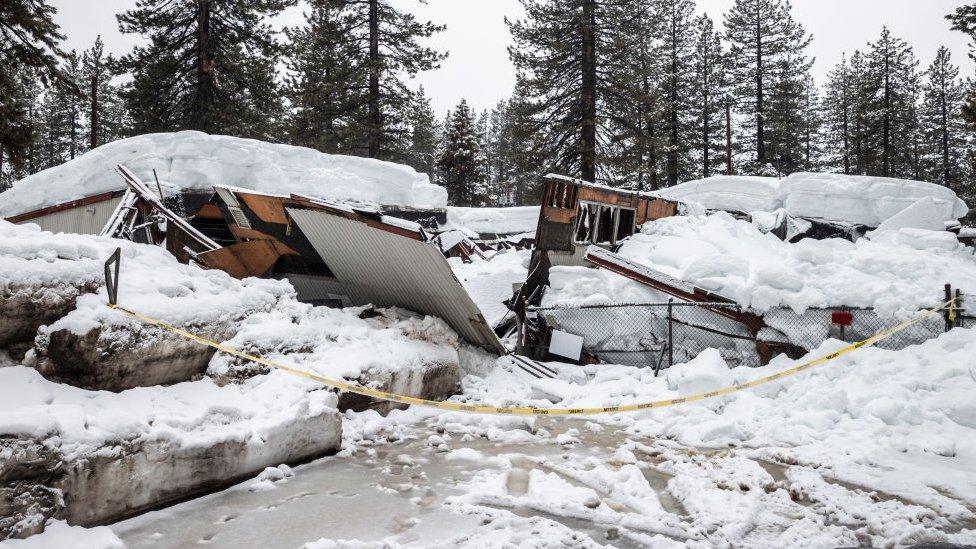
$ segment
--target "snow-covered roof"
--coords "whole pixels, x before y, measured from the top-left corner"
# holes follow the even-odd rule
[[[875,227],[889,218],[922,199],[930,199],[943,222],[953,222],[966,215],[969,207],[950,189],[940,185],[918,181],[882,177],[800,172],[781,179],[766,177],[732,176],[718,176],[686,182],[657,192],[658,196],[703,204],[706,208],[746,212],[770,211],[784,207],[791,215],[860,224]]]
[[[804,239],[794,244],[761,232],[754,224],[720,213],[704,216],[676,216],[645,224],[640,232],[624,242],[618,253],[627,259],[660,271],[668,275],[733,299],[742,305],[764,311],[772,307],[788,306],[799,312],[811,307],[847,306],[876,308],[883,311],[912,310],[930,306],[942,299],[944,283],[950,282],[965,292],[976,291],[976,264],[973,260],[973,250],[962,245],[951,232],[908,228],[879,231],[854,243],[838,238],[822,240]]]
[[[166,195],[186,190],[210,191],[213,185],[228,185],[256,191],[285,194],[296,193],[323,199],[348,201],[377,206],[396,206],[414,208],[444,208],[447,203],[447,193],[443,187],[431,183],[428,177],[407,166],[378,160],[322,153],[312,149],[191,131],[174,133],[147,134],[117,141],[99,147],[66,163],[29,176],[15,183],[12,188],[0,194],[0,217],[7,217],[126,187],[114,170],[116,164],[124,164],[145,182],[154,185],[154,168]]]
[[[451,228],[463,228],[476,233],[510,235],[530,232],[534,233],[538,222],[540,207],[536,206],[525,206],[523,207],[486,208],[456,207],[448,207],[447,212],[447,225]]]

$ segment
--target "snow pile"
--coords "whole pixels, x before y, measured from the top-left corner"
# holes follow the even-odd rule
[[[536,206],[526,206],[522,207],[490,208],[447,207],[447,225],[453,228],[463,228],[478,234],[503,235],[510,235],[524,233],[534,233],[538,222],[540,208]]]
[[[325,154],[312,149],[191,131],[174,133],[147,134],[106,144],[68,162],[25,178],[0,195],[0,217],[6,217],[101,193],[126,188],[114,169],[117,164],[124,164],[143,180],[153,185],[153,169],[158,176],[165,195],[172,195],[184,190],[212,191],[212,185],[224,185],[277,194],[297,193],[323,199],[348,201],[372,205],[402,206],[416,208],[444,208],[447,202],[446,189],[430,182],[428,176],[403,165],[365,158]]]
[[[131,389],[120,393],[89,391],[45,380],[36,370],[21,366],[0,367],[0,436],[28,437],[36,440],[53,439],[66,460],[81,458],[106,444],[126,440],[165,440],[182,447],[203,447],[231,441],[260,445],[278,430],[292,425],[296,419],[314,417],[336,406],[335,393],[319,390],[316,384],[279,371],[221,388],[208,378],[164,387],[157,386]]]
[[[16,539],[10,539],[0,542],[5,549],[49,549],[53,548],[64,549],[124,549],[125,545],[113,532],[108,526],[89,528],[68,525],[65,521],[55,521],[48,523],[43,533],[22,540]]]
[[[204,270],[198,267],[178,263],[172,255],[161,247],[136,244],[129,241],[84,235],[54,234],[39,230],[35,224],[16,225],[0,220],[0,289],[9,286],[54,286],[104,281],[103,263],[117,248],[121,248],[119,303],[145,314],[185,326],[204,326],[238,321],[248,314],[273,308],[283,299],[294,299],[294,290],[287,282],[251,278],[240,281],[219,270]],[[133,325],[135,321],[119,312],[106,307],[107,295],[103,289],[98,293],[79,296],[76,309],[47,328],[47,332],[64,329],[80,335],[100,325]]]
[[[783,206],[793,215],[851,222],[874,227],[924,198],[931,199],[944,222],[953,222],[966,215],[968,207],[952,190],[944,186],[918,181],[881,177],[818,173],[794,173],[780,181],[780,194]]]
[[[619,253],[629,259],[733,299],[742,305],[764,311],[777,306],[787,306],[799,312],[811,307],[848,306],[877,308],[881,314],[927,307],[941,300],[944,283],[949,282],[965,291],[976,291],[976,264],[973,260],[973,250],[962,245],[949,232],[906,229],[883,232],[884,236],[850,242],[842,239],[802,240],[795,244],[784,242],[770,234],[764,234],[752,224],[720,212],[707,216],[684,216],[662,219],[644,225],[640,233],[625,241]],[[618,303],[628,302],[632,294],[622,295],[631,285],[620,283],[621,288],[601,287],[604,281],[591,278],[562,284],[556,295],[607,295]]]
[[[772,177],[750,176],[714,176],[705,179],[689,181],[678,185],[660,190],[655,193],[659,196],[676,200],[696,202],[709,209],[719,209],[743,212],[762,211],[772,212],[779,208],[782,204],[779,194],[779,179]]]
[[[0,220],[0,287],[13,284],[48,284],[68,279],[101,280],[103,261],[119,246],[122,250],[119,304],[138,312],[202,333],[216,325],[235,327],[229,344],[308,368],[329,376],[356,379],[366,372],[391,372],[434,362],[457,363],[457,336],[441,321],[432,317],[396,316],[386,310],[369,318],[360,318],[358,309],[336,310],[299,303],[288,281],[233,278],[223,272],[180,264],[163,248],[101,237],[43,232],[33,225],[18,226]],[[330,391],[309,391],[322,386],[277,371],[246,380],[243,384],[219,387],[210,379],[164,387],[136,388],[118,394],[86,391],[44,380],[33,368],[0,368],[0,434],[19,434],[40,438],[57,433],[65,444],[76,443],[92,447],[106,441],[135,436],[191,437],[201,442],[211,437],[244,437],[292,417],[336,404]],[[97,293],[79,296],[76,309],[41,330],[42,334],[64,329],[80,335],[99,327],[138,328],[138,321],[108,306],[104,286]],[[226,371],[231,359],[218,353],[211,361],[210,370],[216,375]]]
[[[791,215],[858,224],[874,227],[922,199],[930,200],[927,209],[929,218],[942,223],[934,229],[943,229],[948,222],[954,222],[966,215],[968,207],[950,188],[925,182],[881,177],[802,172],[792,174],[781,180],[766,177],[720,176],[686,182],[657,192],[659,196],[685,201],[697,202],[710,209],[736,211],[745,213],[758,211],[771,212],[784,207]]]
[[[448,261],[455,275],[470,295],[490,325],[494,325],[510,312],[503,302],[511,297],[514,291],[513,285],[523,283],[527,275],[527,269],[531,253],[528,249],[519,251],[509,251],[492,256],[489,261],[474,256],[469,264],[458,258],[449,258]]]
[[[245,320],[234,337],[227,342],[231,346],[280,363],[334,378],[361,379],[368,373],[372,376],[422,368],[428,364],[457,364],[458,337],[442,320],[430,316],[398,315],[393,310],[373,311],[360,317],[356,308],[342,310],[311,306],[286,299],[270,311],[253,314]],[[232,375],[243,361],[229,355],[217,354],[211,361],[208,372],[212,376]],[[253,363],[243,363],[244,368],[254,368]]]
[[[710,545],[755,546],[792,546],[810,536],[825,536],[824,546],[848,546],[863,534],[870,546],[888,546],[932,539],[973,543],[976,495],[976,407],[969,396],[976,388],[976,337],[972,330],[957,329],[925,343],[898,352],[865,347],[801,374],[755,388],[697,403],[630,414],[595,416],[590,421],[625,430],[630,439],[613,456],[620,464],[643,462],[644,475],[626,475],[627,464],[618,469],[583,453],[570,459],[536,462],[525,493],[513,493],[505,475],[483,470],[467,486],[468,495],[458,500],[470,504],[522,507],[602,524],[620,524],[647,531],[669,533],[668,528],[678,528],[682,537],[710,540]],[[656,378],[651,370],[609,365],[587,366],[552,380],[534,380],[526,387],[504,381],[511,373],[499,368],[480,383],[468,380],[469,396],[483,389],[485,401],[505,400],[546,407],[555,404],[539,398],[533,387],[543,385],[547,394],[558,394],[559,407],[599,407],[672,398],[750,381],[796,364],[782,356],[762,368],[728,368],[714,352]],[[654,509],[653,500],[641,497],[656,476],[664,479],[656,489],[663,508]],[[805,359],[830,353],[843,344],[830,340]],[[952,539],[939,532],[954,531],[953,524],[968,528]],[[533,491],[533,481],[547,488],[547,493]]]

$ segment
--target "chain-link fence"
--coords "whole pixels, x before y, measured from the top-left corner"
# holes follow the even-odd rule
[[[956,296],[957,300],[956,304],[958,308],[957,310],[955,322],[958,327],[969,328],[976,328],[976,294],[970,294],[957,291]]]
[[[673,363],[686,362],[708,348],[718,349],[729,362],[736,364],[758,363],[755,347],[755,339],[743,324],[728,318],[742,312],[738,306],[721,303],[707,304],[675,302],[667,303],[541,307],[528,309],[528,314],[540,320],[536,324],[582,336],[586,350],[605,362],[666,369]]]
[[[725,303],[701,303],[671,302],[661,303],[540,307],[527,310],[534,326],[560,330],[581,336],[585,350],[606,362],[659,369],[690,360],[707,348],[716,348],[730,365],[759,365],[761,348],[790,349],[809,351],[831,338],[854,343],[898,324],[913,314],[885,315],[870,309],[845,308],[811,309],[799,314],[788,308],[774,308],[762,314],[759,323],[750,325],[749,320],[761,316]],[[953,326],[976,326],[976,319],[961,310],[952,323],[944,314],[932,315],[878,343],[878,347],[896,350],[934,338]],[[975,295],[969,303],[976,303]]]

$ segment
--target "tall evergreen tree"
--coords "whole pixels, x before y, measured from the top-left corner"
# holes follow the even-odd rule
[[[845,55],[837,65],[828,73],[825,88],[823,106],[824,140],[823,142],[825,161],[833,170],[846,174],[854,173],[854,157],[852,131],[857,87],[855,79]]]
[[[110,55],[105,53],[102,38],[98,36],[93,46],[83,53],[81,59],[81,78],[79,84],[83,97],[82,110],[86,119],[87,137],[86,147],[90,149],[126,136],[127,120],[125,109],[120,96],[118,86],[113,83],[111,68],[116,60]]]
[[[724,101],[726,94],[724,56],[721,35],[715,29],[713,20],[705,14],[696,19],[696,42],[693,56],[694,78],[691,90],[691,104],[694,109],[694,136],[693,143],[696,150],[697,168],[693,173],[695,177],[706,178],[722,170],[717,167],[722,163],[725,144],[724,111]]]
[[[120,66],[132,74],[132,80],[124,92],[136,133],[189,129],[267,139],[273,139],[278,132],[283,110],[275,71],[281,47],[267,18],[294,4],[296,0],[137,0],[135,7],[117,16],[120,31],[127,34],[140,34],[149,39],[149,45],[139,45],[120,59]]]
[[[922,168],[925,180],[941,184],[958,191],[963,182],[966,171],[967,128],[962,117],[962,109],[965,102],[965,89],[959,78],[959,68],[952,64],[950,51],[943,45],[938,51],[935,58],[926,71],[920,115],[923,143]]]
[[[800,168],[804,171],[819,171],[823,165],[823,120],[821,102],[819,91],[812,75],[808,75],[804,82],[801,97],[801,108],[802,132],[801,136],[802,158]]]
[[[502,100],[491,111],[489,116],[488,133],[485,146],[486,150],[485,157],[489,175],[489,189],[495,202],[501,205],[512,205],[517,201],[516,184],[517,173],[516,128],[517,122],[514,118],[515,113],[509,101]]]
[[[797,161],[794,140],[802,118],[798,114],[802,84],[813,63],[804,52],[812,39],[793,18],[790,0],[737,0],[725,17],[726,36],[730,46],[731,78],[734,83],[738,111],[745,119],[747,150],[753,154],[753,170],[765,170],[765,164],[775,163],[774,168],[781,172],[794,168]]]
[[[288,126],[289,140],[294,144],[313,148],[327,153],[366,154],[364,122],[366,115],[363,98],[366,85],[365,57],[353,34],[359,22],[344,0],[311,0],[304,26],[285,30],[289,41],[285,63],[287,71],[284,90],[291,106]]]
[[[439,139],[442,130],[423,87],[421,86],[412,98],[406,118],[410,128],[410,142],[407,163],[419,172],[426,173],[434,179],[435,165]]]
[[[443,30],[444,26],[417,20],[415,16],[398,8],[389,0],[345,0],[358,25],[355,34],[356,43],[365,56],[366,87],[364,99],[367,111],[364,126],[366,130],[366,155],[372,158],[394,159],[403,158],[408,141],[406,137],[409,128],[400,123],[411,100],[411,93],[403,79],[437,68],[446,55],[422,44],[424,40]]]
[[[4,0],[0,12],[0,167],[5,160],[21,168],[28,158],[33,135],[30,116],[32,95],[27,88],[32,85],[29,80],[36,79],[46,84],[52,81],[58,81],[63,84],[70,84],[59,71],[59,62],[65,55],[58,45],[64,38],[54,19],[56,9],[45,0]]]
[[[506,19],[515,43],[509,47],[509,56],[524,82],[525,96],[524,107],[528,108],[536,149],[547,162],[547,168],[592,181],[597,180],[601,161],[605,159],[605,151],[601,150],[601,118],[608,93],[614,92],[601,68],[607,56],[621,54],[607,48],[613,26],[611,0],[555,0],[544,2],[520,0],[525,13],[523,18],[514,21]]]
[[[610,184],[625,185],[640,190],[661,188],[665,181],[665,161],[669,139],[665,126],[664,91],[662,86],[665,57],[662,53],[662,36],[666,30],[659,16],[662,6],[661,0],[629,0],[624,2],[607,4],[607,45],[602,48],[616,54],[602,57],[604,112],[607,135],[604,154],[611,168],[603,178]]]
[[[951,22],[951,29],[965,33],[970,37],[969,50],[969,57],[976,62],[976,4],[967,4],[956,8],[952,14],[948,14],[945,18]],[[963,107],[962,114],[965,120],[971,124],[976,124],[976,89],[972,88],[968,92],[966,104]]]
[[[693,0],[663,0],[658,3],[655,16],[661,24],[661,42],[659,46],[659,57],[662,61],[661,72],[661,105],[663,112],[663,127],[666,136],[665,183],[671,187],[679,182],[694,178],[693,154],[694,148],[696,107],[688,90],[693,89],[695,75],[694,56],[696,51],[695,28],[695,4]]]
[[[442,175],[441,181],[447,189],[450,203],[457,206],[477,206],[484,205],[485,198],[483,157],[480,149],[476,120],[466,100],[462,99],[458,106],[448,115],[448,122],[445,126],[443,147],[437,159],[437,167]]]
[[[868,146],[875,154],[868,157],[867,174],[909,178],[918,176],[918,164],[916,150],[919,130],[916,105],[920,84],[916,61],[912,48],[904,41],[892,35],[888,28],[884,27],[878,40],[869,44],[869,50],[866,56],[865,92],[868,98],[865,115]]]

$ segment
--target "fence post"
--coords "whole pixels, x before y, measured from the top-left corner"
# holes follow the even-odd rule
[[[951,317],[952,313],[953,304],[950,304],[944,311],[943,315],[945,320],[945,331],[947,332],[952,329],[954,321]],[[952,301],[952,291],[951,284],[946,283],[944,287],[944,303]]]
[[[673,366],[673,304],[674,299],[669,297],[668,308],[668,348],[669,364],[669,368]]]
[[[963,323],[962,316],[965,312],[962,307],[962,298],[960,289],[956,288],[954,293],[955,299],[954,303],[956,312],[955,318],[954,327],[962,327]]]

